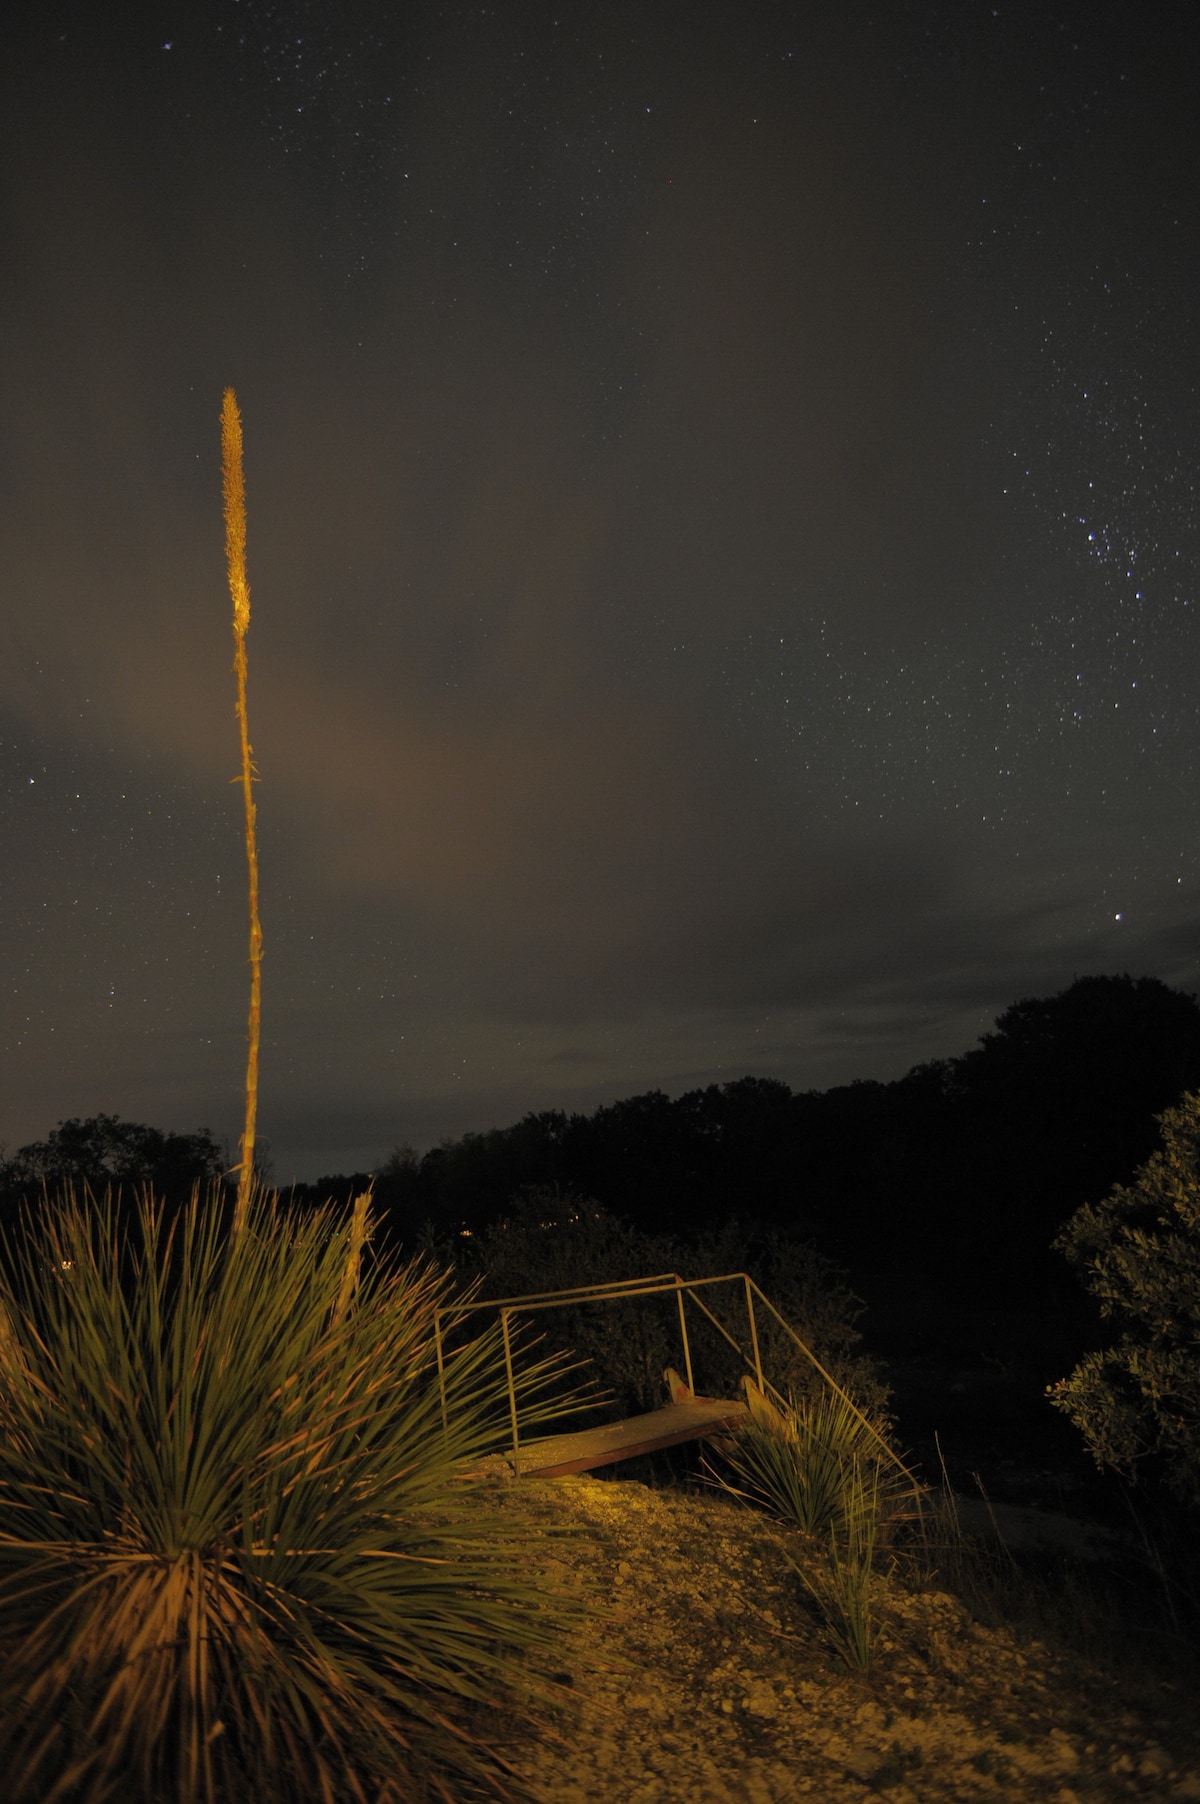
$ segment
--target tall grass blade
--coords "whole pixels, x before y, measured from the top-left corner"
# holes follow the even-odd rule
[[[908,1507],[914,1495],[898,1463],[881,1471],[881,1454],[887,1451],[879,1431],[847,1398],[826,1390],[779,1408],[747,1380],[750,1417],[723,1450],[723,1463],[734,1473],[734,1483],[719,1469],[713,1474],[722,1486],[799,1529],[805,1535],[823,1538],[843,1521],[855,1498],[855,1488],[862,1472],[874,1472],[881,1510],[893,1517]]]
[[[880,1477],[877,1467],[868,1471],[858,1462],[845,1485],[840,1516],[830,1527],[828,1543],[823,1555],[803,1564],[793,1561],[793,1566],[819,1610],[832,1645],[850,1667],[865,1674],[870,1671],[876,1655],[879,1629],[874,1603],[876,1551],[881,1521]]]

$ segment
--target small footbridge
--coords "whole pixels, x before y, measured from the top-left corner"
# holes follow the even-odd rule
[[[824,1383],[858,1415],[891,1461],[897,1457],[852,1400],[747,1273],[740,1272],[687,1281],[676,1273],[499,1299],[474,1299],[442,1305],[435,1315],[436,1356],[444,1422],[447,1409],[445,1383],[446,1333],[471,1313],[491,1312],[499,1317],[508,1391],[511,1443],[506,1456],[514,1478],[549,1478],[585,1471],[699,1439],[711,1439],[738,1429],[759,1399],[785,1408],[787,1401],[764,1371],[759,1328],[765,1319],[784,1334]],[[671,1400],[663,1407],[616,1422],[522,1441],[513,1364],[513,1322],[544,1311],[673,1295],[676,1304],[683,1376],[670,1367],[664,1373]],[[695,1320],[706,1321],[736,1353],[743,1368],[740,1386],[746,1397],[721,1399],[696,1394],[688,1309]],[[712,1308],[717,1286],[732,1287],[739,1326],[731,1330]]]

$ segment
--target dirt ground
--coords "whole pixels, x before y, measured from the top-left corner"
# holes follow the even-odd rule
[[[982,1627],[945,1591],[913,1592],[893,1580],[881,1586],[882,1648],[869,1678],[851,1672],[829,1645],[786,1556],[796,1545],[785,1530],[716,1492],[676,1491],[587,1476],[521,1484],[520,1506],[582,1532],[574,1545],[548,1542],[547,1570],[604,1607],[598,1621],[562,1652],[571,1701],[557,1718],[558,1739],[514,1744],[507,1750],[544,1804],[778,1804],[809,1797],[823,1804],[984,1804],[998,1799],[1065,1804],[1141,1799],[1170,1804],[1200,1799],[1200,1731],[1190,1731],[1186,1698],[1148,1680],[1133,1698],[1112,1677],[1004,1630]]]

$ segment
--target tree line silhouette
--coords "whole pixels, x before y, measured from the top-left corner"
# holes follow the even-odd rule
[[[382,1233],[392,1241],[449,1247],[464,1230],[477,1235],[504,1217],[523,1194],[548,1188],[589,1199],[640,1232],[700,1239],[732,1220],[808,1242],[841,1267],[868,1304],[867,1338],[885,1351],[944,1342],[961,1353],[970,1342],[1006,1358],[1016,1347],[1049,1381],[1094,1330],[1095,1311],[1053,1242],[1075,1210],[1129,1179],[1157,1144],[1156,1117],[1200,1083],[1200,1010],[1194,997],[1154,977],[1084,976],[1056,995],[1012,1003],[972,1051],[918,1066],[894,1082],[860,1081],[822,1091],[793,1092],[783,1081],[749,1076],[670,1097],[657,1089],[584,1113],[537,1111],[506,1127],[466,1134],[422,1153],[401,1146],[376,1173],[334,1174],[289,1192],[295,1207],[351,1196],[373,1181]],[[211,1134],[171,1135],[102,1116],[61,1123],[55,1133],[0,1163],[0,1203],[6,1212],[45,1184],[151,1184],[168,1196],[215,1179],[224,1162]]]
[[[532,1112],[511,1126],[449,1140],[422,1155],[401,1147],[374,1176],[376,1196],[400,1232],[478,1230],[503,1215],[523,1189],[555,1185],[593,1199],[615,1215],[649,1232],[706,1233],[734,1216],[813,1240],[863,1283],[889,1278],[943,1287],[964,1286],[973,1296],[1059,1291],[1067,1268],[1050,1244],[1076,1209],[1129,1179],[1157,1144],[1156,1116],[1200,1082],[1200,1010],[1194,997],[1150,977],[1081,977],[1058,995],[1011,1004],[975,1048],[958,1057],[921,1064],[894,1082],[860,1081],[822,1091],[795,1092],[777,1080],[749,1077],[671,1097],[656,1089],[587,1113]],[[314,1197],[363,1182],[367,1173],[306,1186]]]

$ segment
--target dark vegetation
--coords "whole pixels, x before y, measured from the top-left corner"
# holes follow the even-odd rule
[[[10,1159],[0,1159],[0,1193],[9,1207],[22,1198],[34,1199],[44,1191],[53,1194],[73,1187],[101,1193],[106,1189],[151,1189],[158,1197],[185,1198],[197,1184],[204,1190],[220,1178],[228,1161],[208,1130],[187,1134],[170,1133],[103,1114],[85,1119],[73,1118],[60,1122],[46,1140],[25,1145]]]
[[[331,1176],[290,1192],[295,1208],[350,1198],[372,1181],[381,1236],[390,1243],[436,1248],[499,1295],[675,1267],[687,1273],[746,1267],[832,1358],[865,1378],[853,1296],[864,1299],[866,1348],[887,1370],[903,1437],[929,1454],[935,1429],[953,1462],[958,1445],[971,1466],[1062,1464],[1079,1438],[1045,1403],[1045,1390],[1105,1338],[1098,1306],[1055,1243],[1076,1211],[1128,1183],[1157,1146],[1157,1117],[1200,1082],[1200,1011],[1194,998],[1154,978],[1086,976],[1056,996],[1013,1003],[971,1052],[921,1066],[893,1083],[860,1082],[822,1092],[795,1093],[779,1081],[750,1077],[671,1098],[655,1090],[581,1115],[547,1111],[419,1153],[400,1147],[378,1172]],[[21,1196],[66,1184],[150,1186],[169,1201],[211,1181],[225,1161],[209,1133],[168,1134],[105,1117],[70,1121],[0,1164],[0,1202],[10,1214]],[[639,1401],[656,1353],[643,1348],[643,1377],[633,1380],[634,1353],[608,1380]]]
[[[863,1309],[835,1267],[810,1245],[736,1219],[694,1236],[641,1230],[580,1196],[548,1187],[525,1191],[509,1213],[482,1230],[436,1248],[443,1260],[453,1260],[461,1283],[478,1282],[482,1298],[500,1298],[676,1272],[687,1280],[747,1270],[832,1375],[868,1407],[881,1412],[887,1397],[874,1363],[862,1353],[857,1321]],[[683,1366],[676,1300],[669,1294],[657,1298],[577,1304],[541,1312],[533,1319],[546,1351],[576,1357],[609,1394],[613,1408],[625,1414],[657,1408],[665,1401],[663,1369]],[[699,1310],[689,1309],[689,1340],[703,1388],[722,1396],[736,1396],[745,1365]],[[764,1366],[780,1389],[804,1397],[820,1385],[815,1370],[762,1310],[757,1327]],[[743,1288],[735,1284],[699,1293],[739,1345],[747,1345]]]
[[[1130,1474],[1149,1468],[1186,1507],[1200,1509],[1200,1094],[1191,1092],[1161,1117],[1161,1144],[1129,1185],[1117,1185],[1103,1201],[1080,1208],[1057,1241],[1116,1333],[1111,1346],[1092,1350],[1056,1388],[1052,1400],[1076,1424],[1099,1463]]]
[[[424,1262],[368,1261],[369,1207],[284,1213],[274,1198],[253,1193],[239,1226],[225,1197],[196,1195],[168,1222],[148,1193],[118,1214],[113,1200],[61,1194],[42,1207],[10,1246],[0,1291],[0,1756],[9,1804],[214,1804],[259,1797],[281,1804],[416,1804],[512,1796],[479,1722],[503,1700],[518,1721],[556,1695],[548,1674],[576,1612],[537,1575],[538,1527],[492,1514],[461,1476],[495,1445],[508,1409],[498,1332],[485,1325],[435,1377],[434,1324],[447,1279]],[[548,1370],[524,1360],[516,1373],[515,1406],[529,1428],[544,1420]]]
[[[1171,1539],[1195,1500],[1156,1483],[1166,1444],[1200,1445],[1191,1351],[1176,1344],[1195,1329],[1196,1216],[1159,1219],[1169,1184],[1144,1172],[1160,1144],[1159,1116],[1200,1085],[1200,1011],[1194,998],[1150,978],[1089,976],[1055,996],[1014,1003],[973,1051],[916,1068],[900,1080],[798,1094],[776,1081],[750,1077],[671,1098],[655,1090],[582,1115],[547,1111],[419,1153],[400,1147],[379,1172],[329,1176],[282,1199],[297,1211],[352,1197],[373,1181],[380,1243],[432,1252],[493,1297],[678,1269],[686,1277],[747,1268],[831,1369],[877,1411],[889,1402],[900,1444],[934,1473],[943,1457],[956,1487],[970,1491],[979,1473],[993,1498],[1096,1510],[1129,1523],[1132,1503],[1140,1535]],[[10,1216],[23,1195],[68,1183],[150,1185],[169,1201],[210,1180],[223,1162],[210,1134],[172,1135],[102,1117],[68,1123],[0,1165],[0,1202]],[[574,1346],[621,1409],[661,1402],[661,1366],[679,1363],[670,1306],[627,1305],[540,1318],[549,1346]],[[1157,1423],[1134,1422],[1129,1410],[1146,1349],[1185,1370],[1180,1397]],[[1194,1132],[1170,1169],[1193,1198],[1200,1185]],[[1063,1380],[1080,1371],[1111,1385],[1095,1390],[1072,1413]],[[1096,1464],[1122,1469],[1132,1492],[1096,1491]],[[1165,1277],[1150,1277],[1156,1248]]]
[[[418,1153],[401,1147],[375,1176],[375,1195],[393,1233],[406,1242],[462,1243],[512,1218],[515,1199],[546,1188],[592,1201],[627,1230],[696,1247],[722,1231],[730,1264],[755,1264],[754,1247],[771,1235],[810,1246],[866,1302],[865,1345],[887,1366],[903,1435],[933,1457],[932,1433],[970,1465],[1058,1466],[1078,1449],[1078,1437],[1045,1405],[1044,1392],[1103,1336],[1099,1310],[1054,1242],[1076,1211],[1130,1180],[1158,1143],[1157,1117],[1200,1081],[1200,1011],[1194,998],[1151,978],[1084,977],[1056,996],[1013,1003],[977,1047],[960,1057],[923,1064],[893,1083],[860,1082],[822,1092],[793,1093],[783,1082],[750,1077],[671,1098],[656,1090],[581,1115],[549,1110]],[[368,1173],[298,1188],[297,1201],[351,1195]],[[745,1230],[741,1252],[727,1236],[735,1219]],[[525,1261],[529,1288],[539,1288],[534,1261]],[[551,1238],[542,1236],[537,1256],[551,1260]],[[589,1276],[622,1275],[596,1266]]]
[[[518,1289],[627,1273],[640,1260],[695,1266],[692,1253],[733,1266],[759,1261],[767,1245],[811,1244],[823,1274],[836,1265],[866,1305],[871,1350],[904,1368],[948,1364],[997,1378],[1017,1368],[1036,1386],[1057,1378],[1098,1331],[1098,1312],[1054,1242],[1076,1210],[1130,1180],[1158,1143],[1157,1116],[1200,1082],[1200,1009],[1192,997],[1151,978],[1094,975],[1049,998],[1020,1000],[1005,1011],[978,1047],[957,1058],[920,1065],[895,1083],[860,1082],[822,1092],[795,1093],[779,1081],[750,1077],[671,1098],[656,1090],[581,1115],[545,1110],[511,1125],[445,1142],[422,1155],[402,1146],[377,1173],[334,1174],[289,1192],[296,1207],[350,1199],[371,1182],[383,1233],[409,1247],[441,1245],[476,1270],[483,1247],[493,1265],[502,1260]],[[225,1161],[210,1133],[170,1134],[100,1116],[61,1123],[49,1137],[0,1162],[0,1205],[10,1214],[21,1197],[66,1184],[149,1186],[168,1200],[212,1181]],[[578,1222],[555,1235],[496,1237],[522,1197],[548,1191],[596,1204],[610,1224],[604,1246],[583,1247]]]

